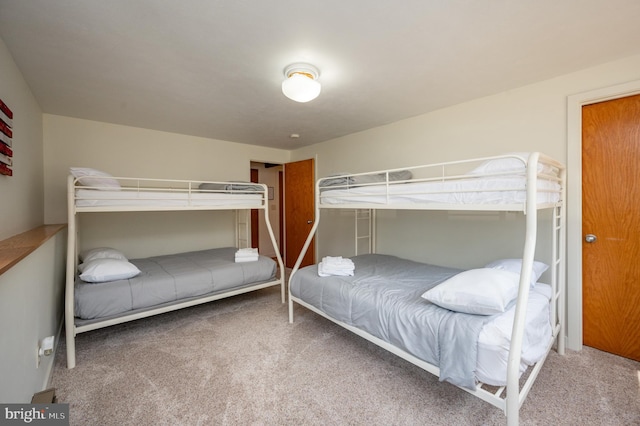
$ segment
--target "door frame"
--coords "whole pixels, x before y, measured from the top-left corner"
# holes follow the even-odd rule
[[[567,231],[567,322],[567,337],[566,344],[569,349],[578,351],[582,349],[583,344],[582,303],[582,107],[594,103],[640,94],[640,80],[603,88],[568,96],[567,107]]]

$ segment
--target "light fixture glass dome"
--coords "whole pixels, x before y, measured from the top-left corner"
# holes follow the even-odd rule
[[[319,74],[316,68],[307,64],[293,64],[285,69],[285,79],[282,83],[282,91],[285,96],[297,102],[308,102],[316,98],[321,93],[321,85],[317,80]]]

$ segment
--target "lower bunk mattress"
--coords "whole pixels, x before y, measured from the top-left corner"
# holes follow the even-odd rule
[[[133,278],[101,283],[87,283],[76,277],[75,288],[75,315],[77,324],[84,321],[112,317],[147,308],[178,301],[211,295],[276,279],[277,263],[271,258],[260,255],[257,261],[235,263],[236,247],[227,247],[214,249],[128,260],[142,272]]]
[[[424,292],[460,272],[462,270],[416,262],[388,255],[369,254],[352,257],[356,271],[353,276],[339,276],[319,277],[316,264],[300,269],[291,277],[290,290],[292,296],[314,307],[331,318],[364,331],[440,369],[440,379],[472,390],[479,382],[497,386],[506,386],[506,374],[515,304],[503,313],[491,315],[475,315],[451,311],[430,303],[421,297]],[[550,285],[538,283],[531,289],[528,303],[520,369],[521,373],[544,357],[552,337],[550,318]]]

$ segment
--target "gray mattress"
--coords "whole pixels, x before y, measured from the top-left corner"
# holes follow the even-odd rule
[[[301,269],[292,276],[290,290],[293,296],[315,307],[332,318],[360,329],[391,344],[396,347],[440,368],[440,379],[472,390],[476,384],[477,341],[483,326],[494,317],[459,313],[439,307],[421,298],[424,292],[461,271],[456,269],[420,263],[388,255],[369,254],[352,257],[355,267],[355,276],[318,277],[317,264]]]
[[[267,282],[275,278],[277,265],[271,258],[260,255],[258,261],[235,263],[234,258],[237,248],[228,247],[207,250],[129,260],[142,271],[138,276],[130,279],[99,283],[87,283],[76,277],[75,290],[75,317],[85,320],[112,317],[157,306],[219,293],[261,282]]]

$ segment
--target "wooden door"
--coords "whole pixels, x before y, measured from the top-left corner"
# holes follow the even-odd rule
[[[259,209],[251,209],[251,248],[259,248]],[[250,178],[252,183],[259,183],[259,173],[257,169],[250,169]]]
[[[582,160],[583,298],[583,339],[585,345],[640,361],[640,136],[640,95],[583,106],[582,141]],[[589,234],[595,236],[595,241],[587,242]]]
[[[313,224],[315,210],[314,203],[314,160],[310,159],[291,163],[284,164],[284,186],[285,232],[285,251],[284,262],[286,267],[293,268],[297,259],[308,236]],[[315,254],[314,241],[312,241],[300,266],[306,266],[315,263]]]
[[[278,198],[279,212],[280,212],[278,220],[279,222],[279,249],[281,257],[284,258],[284,237],[285,231],[283,207],[284,205],[284,181],[283,172],[279,170],[278,175]]]

